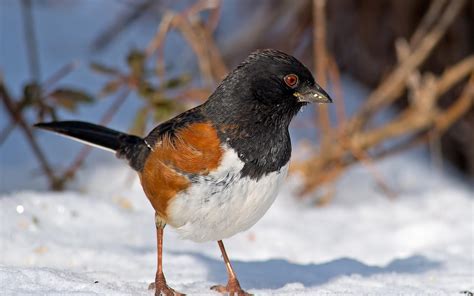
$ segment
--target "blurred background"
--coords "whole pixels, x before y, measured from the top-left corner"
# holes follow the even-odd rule
[[[51,191],[63,191],[66,197],[77,192],[109,201],[115,206],[140,213],[142,207],[136,200],[143,199],[134,174],[110,154],[31,128],[38,121],[63,120],[80,120],[98,123],[143,136],[161,122],[204,101],[227,73],[255,49],[276,48],[293,55],[304,62],[336,102],[330,106],[309,106],[292,122],[291,131],[294,150],[291,169],[291,190],[283,194],[293,207],[319,210],[324,220],[317,222],[308,216],[308,224],[338,222],[338,207],[373,201],[372,197],[395,202],[368,209],[375,213],[407,204],[403,214],[427,205],[410,199],[427,194],[440,210],[426,213],[425,219],[442,219],[443,208],[459,195],[449,190],[465,190],[460,196],[467,196],[450,215],[460,215],[467,222],[428,227],[433,238],[456,226],[460,237],[466,238],[464,230],[472,231],[472,191],[474,180],[474,0],[298,0],[180,0],[102,0],[1,0],[0,7],[0,191],[5,211],[14,221],[30,204],[31,212],[23,222],[4,222],[5,238],[13,238],[12,227],[38,227],[52,222],[34,211],[43,201],[50,204],[50,215],[70,213],[72,222],[81,210],[67,210],[83,199],[61,203],[63,196]],[[15,265],[41,264],[65,267],[51,259],[37,259],[49,250],[59,250],[47,242],[36,246],[28,264],[20,258],[2,261]],[[426,242],[419,242],[404,249],[397,239],[405,240],[401,234],[392,245],[399,246],[397,256],[415,255]],[[390,256],[385,248],[381,257],[367,257],[365,253],[352,255],[362,261],[390,262]],[[472,232],[455,252],[467,251],[472,272]],[[26,243],[20,238],[2,246],[4,255]],[[408,237],[424,237],[426,225],[420,228],[410,229]],[[344,254],[343,244],[340,253],[314,253],[320,258],[332,259]],[[433,188],[449,191],[444,195],[431,197]],[[304,262],[296,251],[288,255],[288,259]],[[244,239],[254,242],[258,236],[258,229]],[[282,250],[273,250],[261,253],[270,258]],[[374,245],[387,230],[380,229],[380,237],[373,236]],[[83,230],[72,227],[70,238]],[[66,257],[71,247],[67,243],[62,250]],[[31,195],[27,192],[46,192],[45,196]],[[86,266],[88,261],[79,261],[71,265]],[[375,216],[366,225],[380,222]],[[153,234],[144,241],[152,244]],[[326,244],[332,248],[338,240]],[[445,246],[434,240],[435,247]],[[417,265],[419,258],[408,263]]]
[[[318,80],[336,99],[336,105],[308,110],[293,126],[294,141],[307,147],[305,156],[292,167],[304,176],[303,193],[308,193],[322,185],[328,185],[354,163],[369,162],[422,145],[437,166],[452,166],[472,182],[474,171],[474,116],[472,104],[472,78],[474,43],[473,1],[313,1],[252,1],[100,1],[67,1],[39,0],[35,1],[1,1],[1,63],[2,109],[0,139],[2,173],[20,170],[28,175],[27,181],[19,176],[2,177],[2,189],[50,187],[63,190],[81,168],[90,164],[89,157],[107,161],[111,158],[31,129],[33,122],[60,119],[78,119],[106,124],[143,136],[156,124],[203,101],[223,77],[252,51],[261,48],[276,48],[297,56],[312,68]],[[387,187],[381,177],[375,176],[382,187]]]
[[[2,189],[50,187],[63,190],[81,168],[90,164],[89,158],[110,161],[109,157],[55,137],[34,131],[31,126],[34,122],[58,119],[78,119],[105,124],[143,136],[156,124],[203,101],[223,77],[252,51],[261,48],[276,48],[297,56],[312,68],[317,78],[337,100],[335,106],[307,110],[292,126],[295,145],[304,144],[306,155],[292,167],[304,176],[303,194],[331,183],[348,167],[359,162],[369,162],[422,145],[438,167],[453,167],[472,182],[474,171],[474,116],[470,75],[473,67],[474,5],[472,1],[314,1],[259,1],[258,5],[251,1],[100,1],[68,1],[39,0],[35,1],[1,1],[1,63],[2,109],[0,139],[2,175]],[[28,175],[27,182],[18,176],[6,177],[4,172],[19,171]],[[317,172],[326,172],[324,179]]]

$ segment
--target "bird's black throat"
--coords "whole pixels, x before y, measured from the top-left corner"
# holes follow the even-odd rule
[[[241,172],[242,177],[248,176],[252,179],[259,179],[269,173],[278,171],[289,162],[291,154],[291,144],[288,127],[292,119],[301,108],[303,104],[281,104],[267,105],[259,103],[254,99],[249,99],[222,101],[223,96],[219,96],[218,99],[211,99],[202,106],[206,117],[210,118],[215,125],[221,141],[236,151],[239,157],[245,164]],[[246,95],[244,92],[239,95]]]

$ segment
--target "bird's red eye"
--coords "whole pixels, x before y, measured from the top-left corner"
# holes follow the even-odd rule
[[[284,77],[284,81],[286,85],[293,88],[294,87],[298,84],[298,76],[294,74],[289,74]]]

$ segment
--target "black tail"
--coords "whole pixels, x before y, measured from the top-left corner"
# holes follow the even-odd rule
[[[127,159],[131,167],[138,171],[143,169],[144,162],[150,151],[142,138],[117,131],[99,125],[78,121],[56,121],[58,122],[40,123],[36,124],[33,126],[43,129],[48,130],[73,139],[94,146],[113,152],[115,152],[117,157]]]

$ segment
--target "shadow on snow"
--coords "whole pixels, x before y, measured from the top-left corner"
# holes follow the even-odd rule
[[[350,275],[371,276],[376,274],[391,273],[422,273],[439,267],[441,263],[419,255],[415,255],[406,258],[394,260],[384,267],[368,265],[354,259],[348,258],[342,258],[319,264],[301,264],[293,263],[280,259],[273,259],[265,261],[231,261],[241,283],[248,289],[278,289],[290,283],[300,283],[307,287],[321,285],[339,277]],[[190,254],[208,266],[209,272],[208,279],[216,283],[225,284],[227,280],[227,275],[223,261],[208,257],[201,254]]]

